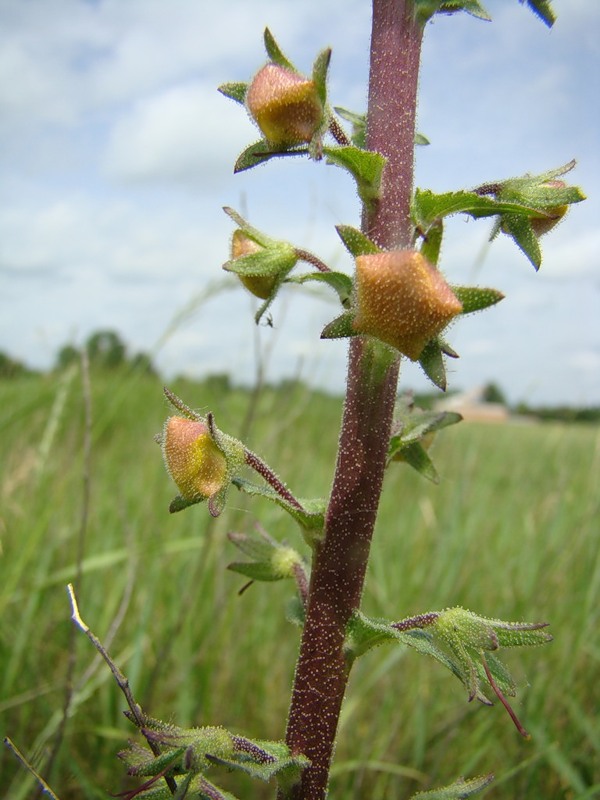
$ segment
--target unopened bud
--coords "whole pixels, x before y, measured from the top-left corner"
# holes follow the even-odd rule
[[[283,147],[309,143],[322,125],[324,110],[313,81],[285,67],[270,62],[258,72],[248,88],[246,96],[246,103],[248,111],[270,144]]]
[[[356,257],[356,291],[357,313],[352,324],[356,332],[373,336],[394,347],[414,361],[418,360],[427,343],[441,332],[453,318],[462,311],[462,305],[442,276],[417,250],[399,250],[360,256]]]

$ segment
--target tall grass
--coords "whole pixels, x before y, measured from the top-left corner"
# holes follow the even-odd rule
[[[436,488],[400,464],[387,475],[364,601],[365,613],[396,618],[459,604],[491,617],[551,621],[555,641],[545,648],[506,655],[521,685],[515,706],[534,738],[522,742],[499,705],[491,709],[468,704],[459,682],[415,653],[387,646],[368,654],[355,666],[343,715],[330,795],[337,800],[398,798],[461,775],[494,771],[497,776],[490,798],[590,798],[600,796],[599,660],[600,557],[598,552],[600,440],[598,428],[549,425],[464,425],[441,433],[433,453],[443,481]],[[225,568],[237,555],[224,535],[229,530],[251,530],[258,520],[271,534],[303,548],[295,527],[262,499],[251,501],[232,490],[226,512],[214,521],[201,506],[170,517],[165,509],[174,492],[153,439],[168,412],[156,378],[127,373],[93,376],[91,502],[78,595],[82,616],[105,644],[130,681],[134,694],[147,713],[185,725],[218,723],[255,737],[282,738],[299,632],[285,620],[285,608],[293,587],[287,583],[255,585],[238,597],[243,580]],[[77,575],[76,552],[81,521],[84,419],[80,377],[74,373],[0,383],[0,540],[0,727],[42,771],[62,721],[71,624],[65,585]],[[77,663],[65,739],[48,781],[62,800],[108,797],[126,785],[115,754],[135,732],[123,716],[124,700],[85,636],[75,638]],[[342,401],[292,385],[281,391],[266,390],[260,395],[247,445],[265,457],[299,496],[328,494]],[[215,412],[219,427],[236,435],[246,414],[249,393],[181,382],[171,387],[191,405]],[[35,784],[7,751],[0,754],[0,785],[11,800],[35,797]],[[226,775],[218,780],[243,797],[268,798],[273,792]]]

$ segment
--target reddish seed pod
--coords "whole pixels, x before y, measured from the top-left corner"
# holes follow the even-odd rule
[[[264,136],[272,145],[284,147],[310,142],[322,123],[323,115],[323,106],[318,96],[314,82],[295,72],[279,65],[269,63],[258,72],[248,88],[246,96],[246,103],[249,114],[257,124]]]
[[[238,275],[241,282],[252,294],[259,298],[264,300],[270,297],[277,280],[277,275],[262,275],[250,276]],[[233,260],[252,253],[258,252],[263,248],[240,229],[236,229],[233,234],[231,248],[231,258]]]
[[[213,439],[207,425],[203,421],[174,416],[166,420],[162,440],[163,454],[166,466],[178,488],[183,499],[190,501],[200,500],[211,497],[222,489],[227,480],[227,460]]]
[[[353,322],[354,329],[359,333],[371,335],[394,347],[413,361],[418,360],[427,343],[444,329],[454,316],[462,312],[462,305],[437,269],[430,264],[417,250],[399,250],[356,257],[356,293],[357,313]]]

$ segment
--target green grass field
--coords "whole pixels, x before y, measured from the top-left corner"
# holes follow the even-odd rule
[[[463,423],[440,434],[433,453],[443,482],[435,487],[399,464],[387,476],[364,599],[364,612],[393,619],[460,604],[488,617],[551,621],[555,641],[546,647],[505,654],[521,688],[514,705],[533,740],[522,741],[499,703],[490,709],[468,703],[462,686],[439,666],[412,651],[386,646],[368,654],[355,666],[342,719],[330,794],[332,800],[407,798],[412,792],[493,770],[498,778],[486,795],[497,800],[579,799],[600,797],[600,555],[600,433],[599,428],[533,424],[480,425]],[[201,505],[171,517],[166,510],[175,493],[153,438],[168,412],[157,378],[93,374],[93,416],[89,514],[83,534],[82,578],[77,590],[81,613],[129,679],[136,698],[149,714],[184,725],[220,724],[258,738],[282,738],[299,633],[284,617],[292,584],[257,584],[238,597],[243,578],[225,569],[238,554],[225,537],[228,530],[251,531],[257,520],[274,536],[305,548],[293,525],[262,499],[251,500],[232,489],[225,514],[213,521]],[[61,726],[70,649],[74,642],[76,659],[70,715],[49,782],[61,800],[108,797],[127,786],[116,754],[135,731],[123,716],[124,699],[84,634],[74,635],[65,585],[76,578],[84,487],[84,407],[79,373],[0,382],[0,729],[42,770]],[[247,444],[262,455],[300,496],[328,494],[342,402],[298,387],[261,393]],[[191,406],[215,412],[218,426],[236,436],[248,407],[248,393],[178,382],[171,387]],[[6,749],[0,755],[0,794],[12,800],[35,797],[35,784]],[[244,798],[273,798],[273,791],[225,774],[214,779]]]

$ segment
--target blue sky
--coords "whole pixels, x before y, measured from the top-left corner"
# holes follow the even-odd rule
[[[334,268],[352,269],[333,229],[337,223],[359,224],[359,206],[351,180],[333,167],[299,160],[275,162],[235,177],[231,168],[238,153],[258,135],[240,107],[215,92],[221,82],[249,79],[265,61],[261,32],[267,24],[296,65],[307,72],[318,49],[332,45],[331,102],[362,112],[366,103],[370,6],[367,0],[233,0],[221,4],[201,0],[0,0],[0,349],[38,368],[49,367],[63,343],[81,344],[91,330],[116,328],[134,351],[150,351],[165,374],[229,371],[240,381],[253,380],[257,335],[263,345],[270,379],[297,375],[314,384],[340,391],[345,374],[346,342],[319,341],[320,330],[338,311],[329,298],[286,289],[271,310],[275,328],[254,329],[252,297],[220,286],[232,225],[220,208],[225,204],[239,209],[259,228],[315,252]],[[571,177],[588,195],[542,243],[545,257],[539,274],[508,239],[486,246],[490,223],[456,218],[449,225],[440,265],[449,282],[497,286],[507,296],[498,307],[455,324],[447,337],[462,357],[449,365],[450,388],[467,388],[495,379],[514,402],[600,404],[600,210],[597,188],[600,184],[600,4],[595,0],[556,0],[557,24],[550,31],[516,0],[485,0],[495,22],[485,23],[464,14],[437,18],[427,28],[423,51],[418,127],[432,142],[417,152],[417,185],[440,191],[471,187],[488,180],[544,171],[576,158],[579,164]],[[402,376],[404,387],[423,388],[428,384],[410,363]]]

